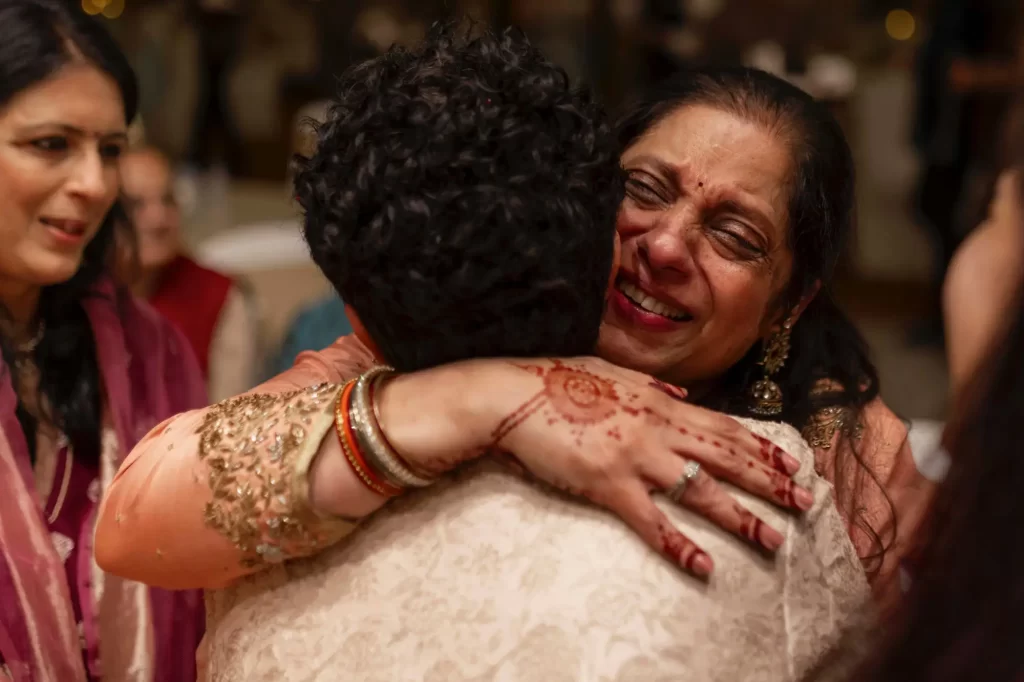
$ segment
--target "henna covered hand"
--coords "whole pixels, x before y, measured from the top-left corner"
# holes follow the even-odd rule
[[[489,450],[502,450],[515,458],[532,475],[556,487],[605,507],[625,521],[643,540],[677,564],[699,576],[708,576],[713,566],[711,558],[675,528],[655,504],[651,494],[671,488],[683,474],[689,459],[702,464],[678,501],[732,533],[770,551],[779,548],[783,536],[742,507],[718,483],[715,476],[784,507],[807,509],[814,502],[809,492],[794,485],[791,476],[799,467],[799,462],[728,417],[684,402],[685,391],[595,358],[569,360],[474,360],[398,377],[382,389],[379,402],[381,427],[396,450],[418,470],[437,475]],[[332,512],[362,515],[384,503],[383,497],[357,510],[352,491],[323,497],[347,501]]]
[[[750,433],[731,418],[683,402],[684,393],[641,374],[592,358],[561,361],[515,361],[510,365],[532,381],[510,379],[502,384],[514,393],[525,392],[525,398],[499,422],[492,435],[492,444],[515,456],[531,474],[570,493],[584,497],[618,515],[651,546],[691,573],[705,578],[714,566],[709,556],[676,529],[654,502],[650,494],[671,488],[682,476],[688,459],[703,465],[679,501],[723,528],[773,552],[783,543],[782,535],[735,502],[713,477],[718,477],[781,506],[805,510],[814,502],[809,492],[795,485],[791,477],[800,463],[764,439]]]

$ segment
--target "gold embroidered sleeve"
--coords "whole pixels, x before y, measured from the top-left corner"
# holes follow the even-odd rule
[[[338,541],[354,528],[354,522],[320,514],[310,506],[308,471],[324,437],[330,437],[334,423],[333,406],[341,387],[335,384],[323,384],[282,394],[252,394],[228,399],[209,409],[197,432],[200,438],[199,453],[213,498],[204,509],[205,524],[228,538],[243,555],[242,565],[251,568],[312,554]]]

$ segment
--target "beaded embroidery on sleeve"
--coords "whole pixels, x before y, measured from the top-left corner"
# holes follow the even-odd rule
[[[228,399],[210,408],[197,432],[200,438],[199,456],[206,469],[207,481],[213,497],[204,510],[205,524],[229,539],[243,555],[242,564],[249,569],[311,554],[341,539],[355,527],[352,522],[319,514],[310,505],[308,499],[308,469],[313,456],[334,424],[333,406],[340,386],[333,384],[320,385],[281,394],[253,394]]]
[[[859,423],[853,410],[849,408],[840,406],[834,406],[825,408],[814,414],[809,424],[804,428],[802,435],[812,448],[819,448],[825,450],[831,449],[837,431],[852,440],[857,440],[863,436],[863,425]]]

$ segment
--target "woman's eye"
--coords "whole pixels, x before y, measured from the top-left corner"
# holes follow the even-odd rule
[[[627,194],[633,199],[641,204],[650,205],[663,202],[664,199],[649,183],[634,177],[627,178],[626,186]]]
[[[728,246],[733,250],[752,258],[764,257],[764,250],[742,234],[731,222],[723,226],[715,226],[713,230],[717,238]]]
[[[34,140],[30,143],[36,148],[45,152],[57,152],[66,151],[69,146],[67,138],[60,136],[52,136]]]

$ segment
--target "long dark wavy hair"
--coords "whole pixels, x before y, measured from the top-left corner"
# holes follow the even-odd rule
[[[626,149],[661,120],[687,105],[706,105],[762,125],[787,143],[792,162],[789,203],[789,245],[793,254],[793,271],[789,286],[777,303],[780,312],[791,309],[820,283],[820,289],[792,330],[790,357],[775,378],[785,397],[779,419],[803,431],[821,410],[833,406],[851,411],[851,423],[858,422],[864,406],[879,395],[878,373],[870,360],[865,340],[832,298],[832,281],[837,264],[855,225],[855,174],[853,158],[842,129],[826,107],[795,86],[755,68],[706,68],[680,71],[653,88],[624,115],[619,124],[619,141]],[[890,504],[893,521],[889,538],[883,538],[855,508],[852,499],[857,482],[845,480],[844,471],[862,472],[885,493],[879,481],[861,459],[851,433],[841,435],[849,447],[835,447],[837,501],[841,509],[853,511],[853,521],[873,539],[875,548],[864,560],[869,574],[878,568],[895,534],[895,511]],[[702,400],[705,406],[738,416],[760,418],[751,411],[750,387],[761,375],[762,344],[757,344],[721,378],[711,393]],[[856,467],[838,460],[855,457]]]
[[[110,267],[118,221],[123,220],[123,213],[116,204],[95,236],[85,249],[81,266],[70,280],[42,288],[37,316],[45,331],[34,353],[34,361],[39,373],[39,403],[47,408],[46,418],[66,435],[77,455],[86,460],[97,458],[100,450],[102,387],[93,333],[82,304],[84,298],[93,294],[94,286]],[[0,0],[0,109],[21,92],[49,78],[65,64],[85,59],[110,76],[117,84],[122,95],[126,123],[135,117],[137,102],[137,82],[130,64],[106,29],[75,6],[61,0]],[[19,401],[18,416],[33,456],[38,422]],[[9,340],[0,335],[0,348],[6,365],[17,385],[14,351]]]

